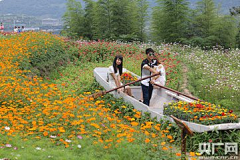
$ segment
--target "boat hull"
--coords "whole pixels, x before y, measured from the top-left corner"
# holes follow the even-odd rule
[[[158,121],[163,120],[167,120],[173,123],[175,123],[173,119],[170,117],[163,114],[164,105],[166,102],[166,104],[173,101],[179,101],[179,100],[188,102],[192,102],[193,100],[183,96],[179,96],[175,93],[167,90],[165,89],[161,89],[158,91],[159,101],[159,106],[153,108],[146,105],[139,101],[141,97],[141,86],[131,86],[132,92],[134,96],[134,98],[122,92],[119,93],[115,91],[109,93],[114,95],[114,97],[119,98],[123,98],[124,101],[133,105],[135,109],[136,109],[143,112],[142,113],[146,112],[150,113],[151,117],[154,118],[156,117]],[[203,132],[215,130],[225,130],[236,129],[240,129],[240,123],[228,123],[212,125],[204,125],[186,121],[182,120],[193,132]],[[94,76],[97,82],[107,90],[108,90],[112,89],[107,81],[107,72],[108,68],[100,67],[98,67],[94,69]],[[140,78],[139,76],[125,69],[124,68],[124,72],[126,71]]]

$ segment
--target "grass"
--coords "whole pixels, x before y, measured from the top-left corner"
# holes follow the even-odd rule
[[[84,160],[88,159],[95,160],[100,159],[105,160],[116,159],[120,160],[129,159],[137,159],[142,160],[147,158],[145,153],[143,151],[145,150],[145,146],[136,144],[129,144],[128,142],[124,142],[119,145],[119,147],[113,149],[106,152],[102,145],[92,145],[92,141],[90,138],[78,140],[78,145],[73,145],[66,149],[64,146],[57,146],[50,142],[48,138],[44,138],[40,140],[33,139],[29,140],[23,140],[19,137],[14,137],[9,141],[12,147],[5,147],[0,149],[0,157],[1,159],[5,158],[9,159],[30,160],[41,160],[45,159],[66,160],[77,160],[75,159]],[[5,141],[5,137],[1,137],[0,141]]]

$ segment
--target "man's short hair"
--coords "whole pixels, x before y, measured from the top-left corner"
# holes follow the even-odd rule
[[[146,54],[148,54],[152,52],[153,54],[154,52],[155,51],[151,48],[147,48],[146,50]]]

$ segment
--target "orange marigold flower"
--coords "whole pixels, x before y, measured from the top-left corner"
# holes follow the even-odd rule
[[[138,124],[138,122],[131,122],[132,127],[133,126],[137,126]]]
[[[145,143],[149,143],[150,141],[151,140],[147,138],[146,140],[145,138]]]
[[[128,142],[132,142],[136,139],[133,138],[128,138]]]
[[[48,134],[48,132],[46,131],[42,133],[44,134],[42,135],[47,136]]]
[[[195,153],[193,152],[188,153],[191,155],[189,156],[195,156]]]
[[[168,135],[167,137],[168,139],[172,139],[174,138],[170,135]]]
[[[176,156],[181,156],[181,153],[176,153]]]
[[[168,150],[168,148],[166,147],[162,147],[162,150]]]

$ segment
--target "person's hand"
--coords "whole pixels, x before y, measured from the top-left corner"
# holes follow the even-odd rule
[[[118,89],[117,90],[118,94],[119,93],[123,91],[123,90],[124,89],[120,88]]]
[[[151,80],[150,83],[153,84],[154,82],[155,81]]]

